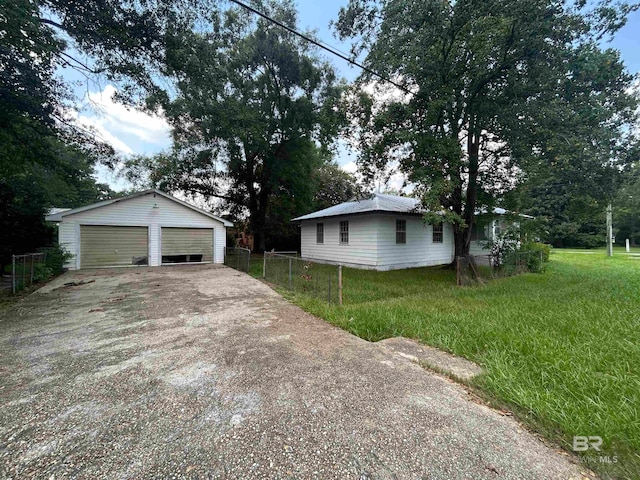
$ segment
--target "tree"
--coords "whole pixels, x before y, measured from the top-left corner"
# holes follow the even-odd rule
[[[47,150],[49,136],[54,136],[77,149],[82,148],[92,155],[99,155],[103,163],[112,165],[118,160],[113,151],[93,134],[79,127],[70,121],[67,111],[73,108],[73,96],[69,87],[57,74],[57,69],[64,67],[73,68],[91,80],[101,75],[113,80],[129,80],[125,92],[130,94],[137,89],[155,89],[153,78],[154,69],[163,57],[165,36],[174,28],[179,29],[184,23],[179,20],[192,14],[176,14],[187,0],[159,0],[148,2],[100,0],[79,1],[71,0],[0,0],[2,9],[0,20],[0,64],[3,74],[0,81],[0,160],[4,163],[12,163],[18,169],[22,161],[51,162]],[[88,57],[88,61],[78,60],[80,55]]]
[[[315,193],[310,211],[315,211],[325,209],[338,204],[349,201],[362,194],[361,188],[353,175],[345,171],[334,163],[327,163],[316,170],[313,177]]]
[[[594,247],[604,245],[606,238],[604,215],[607,204],[611,203],[624,179],[625,166],[637,160],[638,137],[625,124],[632,125],[638,118],[633,112],[636,96],[627,94],[629,76],[624,74],[616,53],[611,51],[597,52],[590,46],[580,49],[580,54],[570,59],[569,69],[573,78],[571,84],[566,85],[561,99],[572,106],[559,116],[560,127],[552,124],[547,128],[525,133],[542,147],[533,162],[526,163],[518,186],[511,197],[519,198],[513,205],[541,219],[547,233],[545,240],[557,246]]]
[[[167,37],[191,25],[194,19],[208,8],[209,2],[190,0],[153,0],[142,2],[135,0],[0,0],[0,64],[3,74],[0,78],[0,166],[4,173],[9,169],[18,172],[23,165],[35,162],[46,166],[56,162],[48,148],[53,137],[77,151],[81,151],[111,167],[119,161],[112,148],[98,139],[94,133],[80,127],[69,119],[68,111],[74,108],[74,98],[69,85],[56,75],[59,68],[71,68],[85,76],[88,81],[102,78],[123,82],[122,95],[132,101],[141,93],[158,91],[159,66],[163,64]]]
[[[635,163],[627,175],[613,202],[613,209],[614,229],[617,243],[624,245],[627,238],[632,245],[640,245],[640,163]]]
[[[39,4],[23,0],[2,3],[2,14],[0,18],[0,64],[3,74],[0,78],[0,273],[12,254],[20,254],[48,244],[52,239],[52,230],[44,222],[44,215],[51,205],[74,207],[108,197],[111,193],[107,186],[97,184],[92,176],[95,161],[112,158],[114,150],[65,122],[64,111],[71,97],[68,88],[56,75],[56,69],[61,65],[59,59],[65,45],[42,20]]]
[[[174,82],[176,95],[160,94],[149,97],[148,103],[152,108],[161,107],[174,130],[174,144],[171,151],[151,159],[135,159],[128,164],[128,172],[133,175],[149,172],[150,181],[162,188],[224,199],[237,212],[246,209],[257,249],[264,249],[268,213],[276,207],[300,205],[312,196],[312,174],[324,161],[341,123],[338,106],[341,91],[332,68],[318,58],[309,44],[281,28],[261,19],[257,20],[241,10],[233,8],[212,13],[212,31],[188,30],[171,39],[163,73]],[[259,7],[281,22],[296,28],[296,11],[291,3],[266,2]]]
[[[579,155],[598,167],[621,161],[617,156],[627,124],[632,121],[635,99],[626,91],[633,77],[627,74],[616,52],[598,48],[597,37],[620,26],[629,7],[614,8],[605,1],[587,15],[561,2],[542,0],[491,0],[486,2],[427,0],[352,0],[340,13],[336,28],[342,38],[355,37],[354,54],[367,50],[366,66],[399,83],[403,90],[377,92],[378,102],[361,87],[372,82],[371,74],[363,74],[354,100],[353,117],[360,130],[361,164],[366,170],[382,169],[391,161],[397,161],[431,213],[426,216],[430,222],[446,220],[454,225],[455,256],[468,255],[475,214],[479,207],[489,207],[539,165],[551,166],[556,161],[570,162]],[[377,89],[385,91],[384,85],[377,81]]]
[[[157,91],[162,80],[159,70],[164,63],[168,41],[175,33],[191,27],[196,20],[205,17],[215,0],[146,0],[142,2],[135,0],[17,0],[24,5],[28,5],[30,19],[41,28],[47,28],[54,33],[54,40],[59,44],[54,53],[58,63],[79,72],[89,79],[103,76],[122,85],[121,98],[133,99],[138,98],[136,94],[146,95],[150,91]]]
[[[606,241],[605,220],[605,211],[607,206],[614,198],[625,176],[619,166],[631,162],[633,148],[630,139],[628,145],[624,145],[625,151],[616,152],[617,163],[605,161],[608,152],[600,151],[594,148],[573,149],[563,152],[558,148],[549,148],[548,153],[553,157],[547,162],[542,162],[536,166],[530,165],[526,174],[516,188],[506,196],[505,203],[509,208],[523,210],[539,219],[544,233],[543,240],[557,247],[582,247],[591,248],[604,245]],[[574,140],[571,145],[579,145],[578,140]]]

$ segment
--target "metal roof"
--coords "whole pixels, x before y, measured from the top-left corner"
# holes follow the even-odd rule
[[[73,209],[57,209],[62,211],[51,213],[44,218],[48,221],[59,222],[66,216],[109,205],[149,194],[156,194],[180,204],[197,212],[221,222],[227,227],[232,227],[234,224],[225,219],[212,214],[208,212],[156,189],[150,189],[124,197],[107,200],[93,204]]]
[[[424,213],[420,206],[420,200],[413,198],[389,195],[378,193],[374,193],[371,197],[349,201],[329,208],[298,217],[292,220],[297,221],[319,218],[354,214],[370,212],[420,213]]]
[[[418,214],[427,212],[421,205],[419,200],[414,198],[390,195],[378,193],[374,193],[370,197],[361,199],[356,199],[315,212],[295,218],[291,221],[298,221],[337,216],[377,212],[389,212],[393,213]],[[512,213],[507,210],[500,207],[493,208],[493,213],[497,215],[507,215]],[[535,218],[528,215],[520,214],[519,216],[526,218]],[[475,214],[484,214],[487,210],[480,210]]]

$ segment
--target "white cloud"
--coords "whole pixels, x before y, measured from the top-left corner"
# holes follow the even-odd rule
[[[356,164],[355,161],[350,161],[340,167],[345,171],[349,173],[354,174],[356,173],[358,169]]]
[[[113,85],[108,85],[100,92],[88,92],[85,96],[85,106],[77,111],[68,112],[69,116],[78,124],[83,127],[94,131],[99,139],[109,144],[118,152],[126,155],[139,154],[151,154],[156,153],[168,147],[171,143],[171,129],[160,111],[156,114],[150,114],[118,103],[113,99],[118,90]]]
[[[134,153],[132,148],[119,138],[106,129],[98,119],[85,115],[80,114],[74,110],[66,111],[67,116],[75,123],[87,130],[94,132],[98,139],[112,146],[117,152],[129,155]]]
[[[86,96],[97,115],[97,123],[115,135],[122,134],[135,137],[140,141],[154,145],[165,146],[171,141],[170,132],[170,127],[160,112],[151,116],[145,112],[128,107],[114,101],[113,97],[118,92],[113,85],[107,85],[102,92],[89,92]]]

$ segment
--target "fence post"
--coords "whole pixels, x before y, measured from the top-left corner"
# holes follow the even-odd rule
[[[23,268],[22,266],[23,273],[22,278],[23,276],[23,286],[22,284],[23,289],[26,288],[26,256],[23,256]]]
[[[343,301],[343,282],[342,269],[342,265],[338,265],[338,301],[339,305],[342,305]]]
[[[16,292],[16,270],[15,259],[15,255],[12,255],[12,290],[14,295]]]
[[[250,271],[251,254],[251,250],[249,250],[247,254],[247,268],[246,273],[249,273]]]
[[[263,252],[263,279],[266,279],[266,266],[267,262],[266,257],[266,252],[267,251]]]
[[[34,257],[32,254],[31,259],[31,264],[30,281],[30,285],[33,285],[34,267]]]
[[[293,259],[289,258],[289,276],[288,274],[289,287],[290,291],[292,288],[292,260]]]

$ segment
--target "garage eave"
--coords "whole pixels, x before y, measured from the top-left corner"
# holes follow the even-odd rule
[[[222,223],[226,227],[233,227],[233,223],[221,217],[217,216],[174,197],[166,193],[156,189],[149,189],[128,196],[114,199],[111,199],[85,206],[45,216],[45,220],[55,222],[61,222],[65,217],[87,211],[136,198],[142,196],[152,194],[158,195],[218,221]]]

